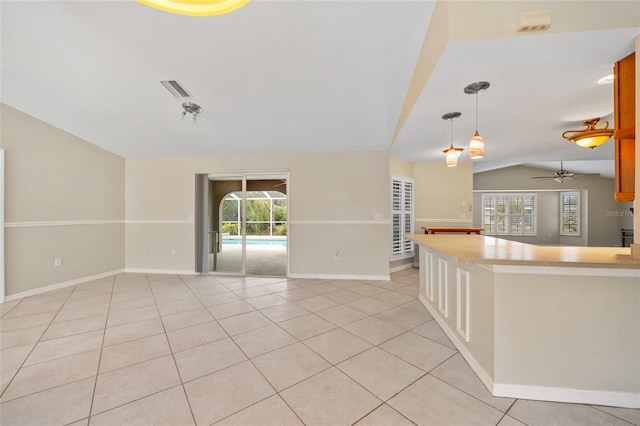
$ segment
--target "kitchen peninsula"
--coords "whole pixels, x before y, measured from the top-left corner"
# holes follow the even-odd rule
[[[420,278],[420,299],[490,391],[496,396],[609,405],[640,409],[640,260],[631,259],[628,248],[571,247],[537,246],[480,235],[444,234],[431,235],[415,234],[407,237],[419,246]]]

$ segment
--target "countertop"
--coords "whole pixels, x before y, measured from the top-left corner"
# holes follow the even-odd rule
[[[481,235],[451,234],[413,234],[406,237],[419,245],[429,247],[444,254],[454,257],[460,262],[481,264],[568,267],[616,268],[623,269],[640,269],[640,260],[631,258],[630,248],[618,247],[579,247],[557,246],[539,246]]]

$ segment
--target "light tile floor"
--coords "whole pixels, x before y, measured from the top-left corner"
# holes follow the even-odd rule
[[[492,397],[418,300],[418,270],[412,269],[392,274],[392,281],[382,282],[129,274],[98,280],[0,305],[0,425],[13,425],[252,425],[449,425],[640,425],[640,410],[498,398]]]

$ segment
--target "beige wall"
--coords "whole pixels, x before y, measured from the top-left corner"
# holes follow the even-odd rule
[[[614,189],[614,180],[610,178],[587,176],[583,176],[564,183],[561,185],[553,180],[535,181],[530,177],[552,175],[553,171],[523,166],[516,166],[507,168],[474,174],[474,191],[501,190],[534,192],[538,194],[538,235],[527,237],[504,236],[503,238],[534,244],[559,245],[621,246],[620,228],[633,228],[633,216],[629,210],[633,203],[617,202],[613,199]],[[582,195],[582,223],[587,225],[583,228],[582,236],[577,237],[559,236],[559,190],[580,190]],[[477,191],[474,195],[474,202],[478,207],[474,213],[473,223],[481,227],[481,193]]]
[[[448,167],[443,161],[435,163],[414,163],[416,232],[420,231],[419,226],[429,225],[434,226],[470,226],[472,222],[472,210],[473,166],[471,162],[459,162],[456,167]]]
[[[263,155],[154,159],[126,159],[126,267],[133,270],[160,270],[193,271],[195,262],[194,213],[195,173],[244,172],[273,170],[290,172],[289,193],[290,198],[289,227],[290,273],[295,276],[325,275],[344,276],[387,276],[389,255],[389,158],[387,152],[353,152],[280,155]],[[333,260],[334,251],[340,251],[339,259]],[[380,214],[382,219],[375,220],[376,214]]]
[[[516,29],[517,20],[521,12],[549,11],[551,15],[551,27],[543,33],[558,33],[601,30],[636,26],[640,24],[640,14],[638,14],[637,2],[630,1],[598,0],[584,1],[580,2],[560,0],[552,1],[537,0],[515,1],[493,1],[451,0],[446,2],[449,6],[449,37],[453,41],[517,36]],[[532,33],[519,33],[520,36],[527,37]]]
[[[389,160],[389,170],[391,175],[401,176],[408,177],[413,177],[413,173],[414,163],[408,162],[397,158],[391,157]]]
[[[0,146],[5,149],[5,212],[6,296],[47,286],[124,269],[124,159],[2,103],[2,125]],[[62,258],[62,266],[54,268],[54,258]]]

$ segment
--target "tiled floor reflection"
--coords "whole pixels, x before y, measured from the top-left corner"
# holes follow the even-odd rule
[[[497,398],[490,394],[418,300],[418,273],[414,268],[392,274],[392,281],[306,280],[300,279],[124,274],[0,305],[0,425],[23,425],[272,425],[460,425],[640,425],[640,410]]]

